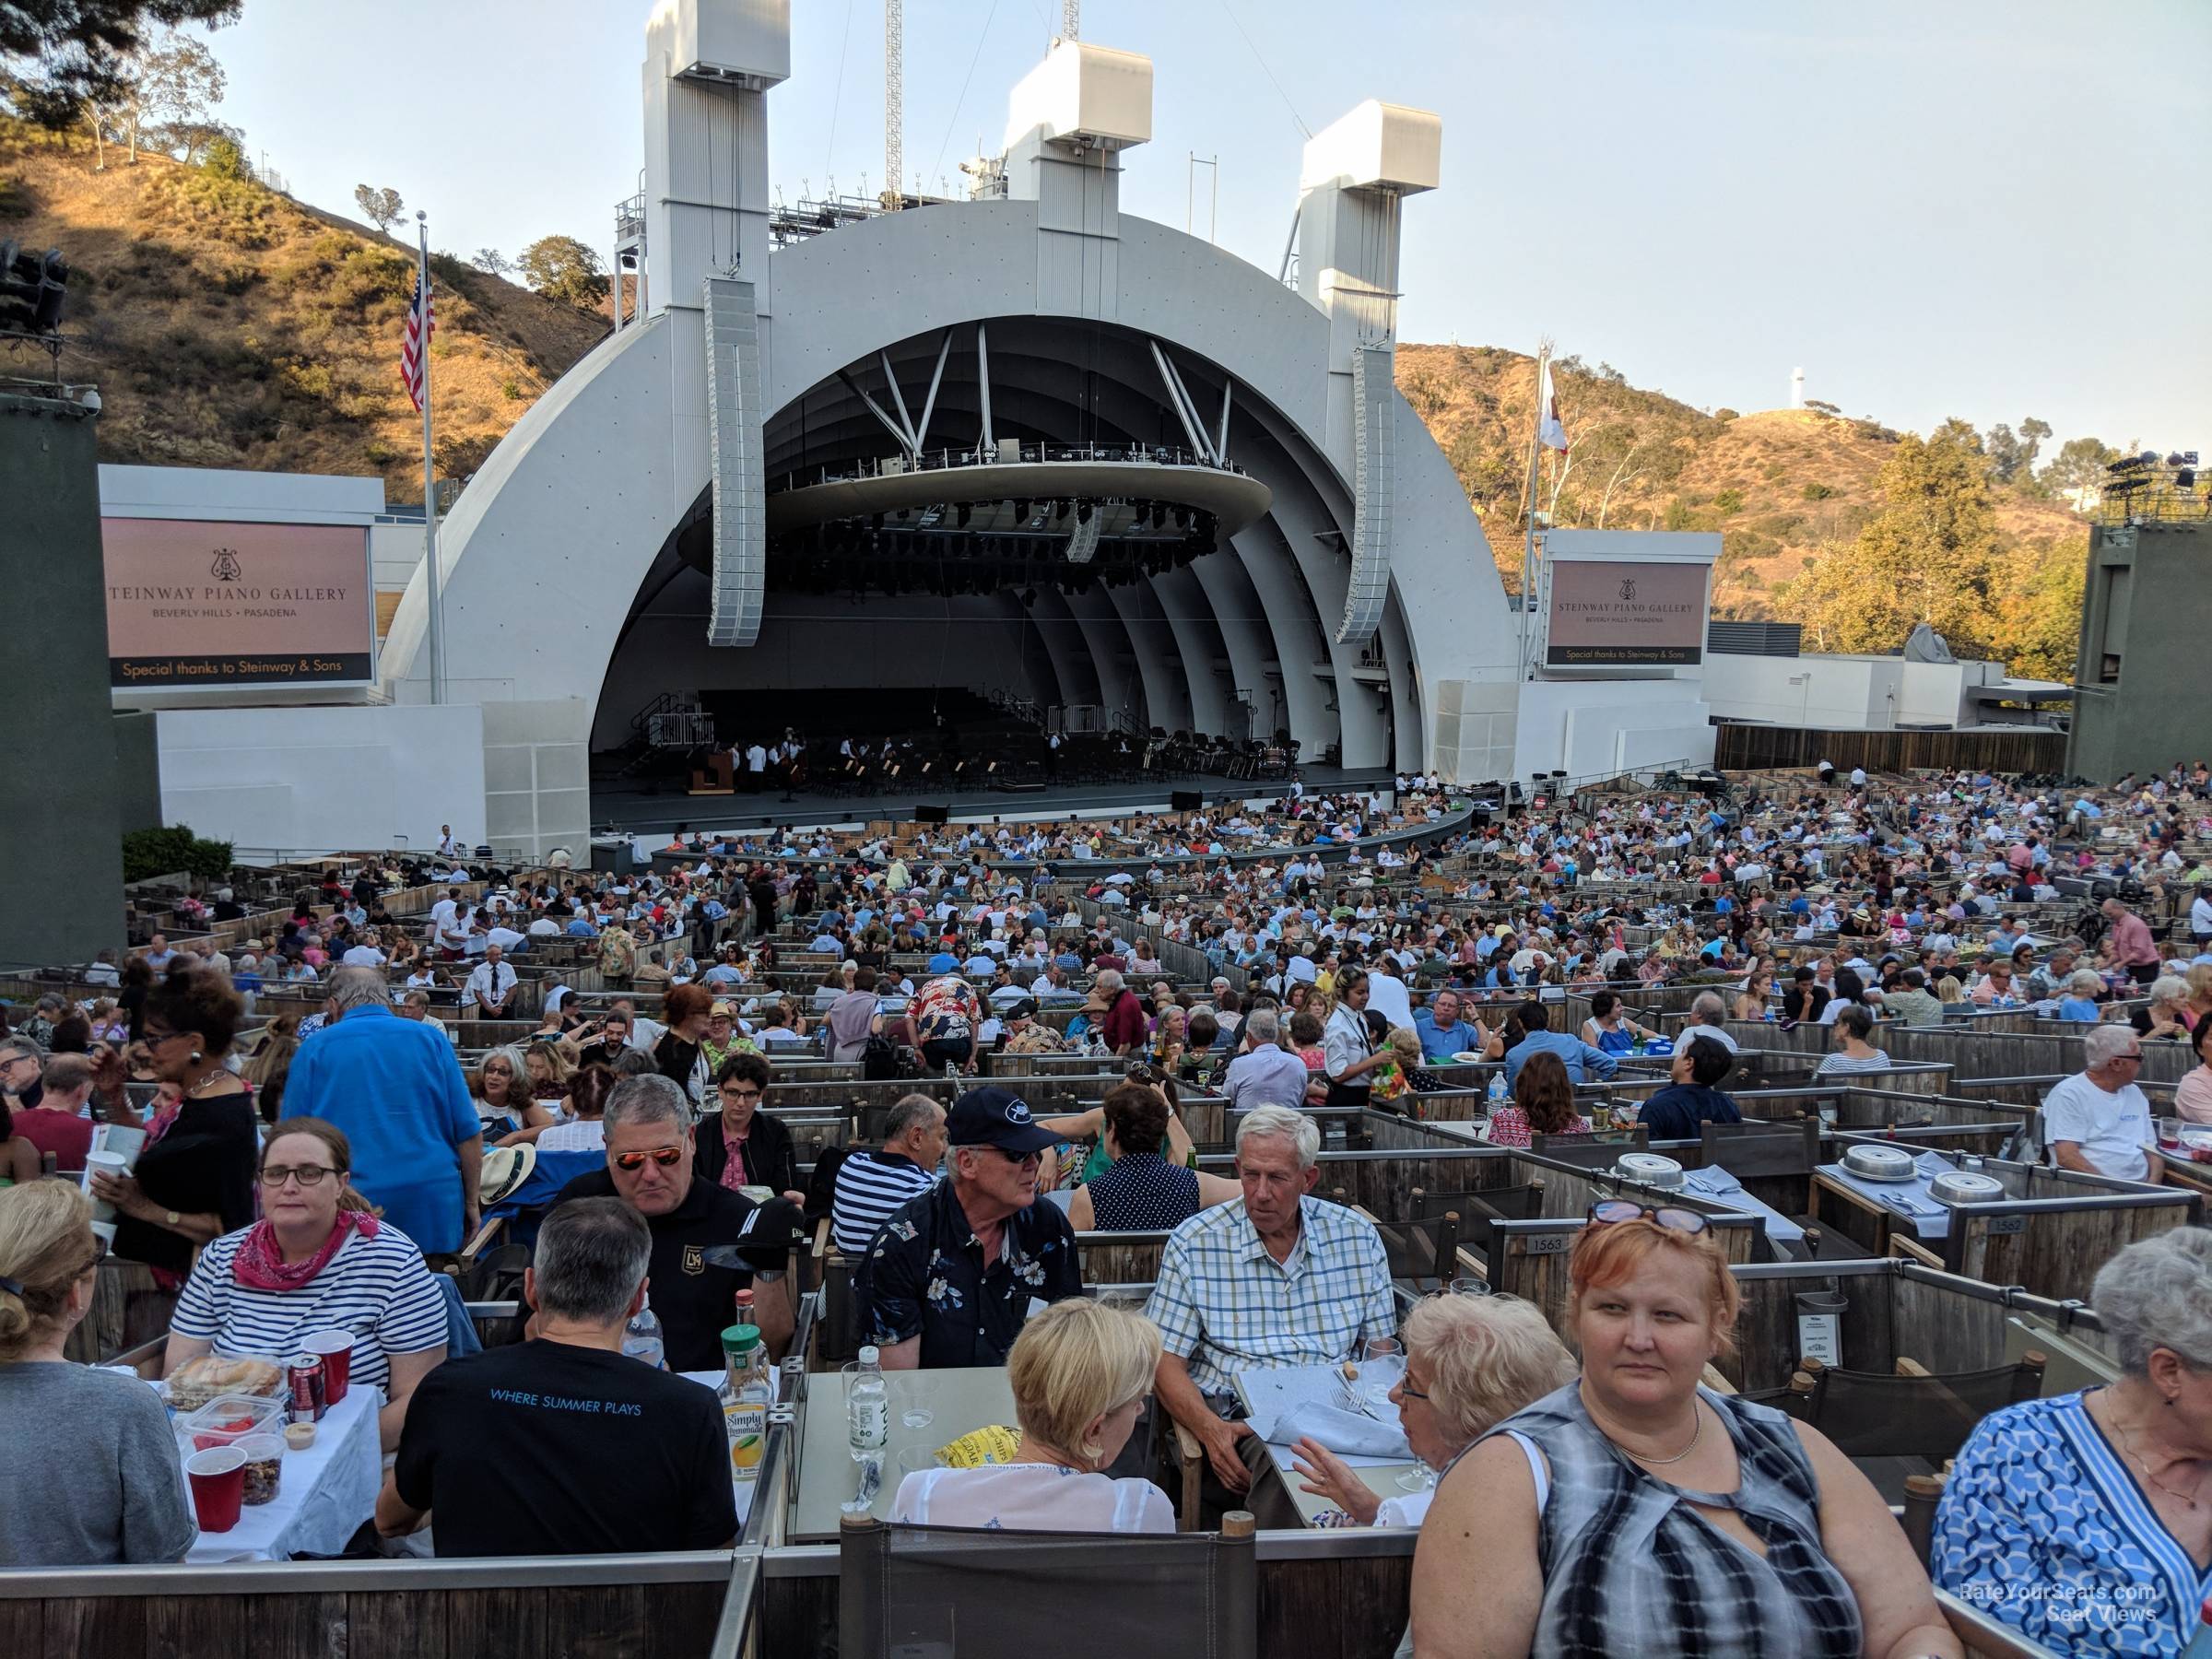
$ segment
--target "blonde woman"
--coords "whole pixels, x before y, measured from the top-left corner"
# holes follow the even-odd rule
[[[1406,1371],[1390,1394],[1414,1456],[1431,1470],[1442,1471],[1492,1426],[1575,1379],[1577,1364],[1534,1304],[1512,1296],[1431,1296],[1415,1303],[1403,1326]],[[1305,1438],[1293,1448],[1304,1491],[1331,1499],[1352,1523],[1361,1525],[1419,1526],[1434,1490],[1384,1500],[1352,1468],[1317,1441]]]
[[[1007,1357],[1006,1369],[1021,1437],[1010,1463],[968,1469],[927,1469],[905,1476],[893,1504],[894,1524],[1077,1532],[1172,1533],[1175,1514],[1164,1491],[1146,1478],[1111,1478],[1101,1472],[1118,1456],[1143,1414],[1161,1352],[1161,1334],[1143,1314],[1108,1303],[1076,1298],[1054,1304],[1029,1319]]]
[[[196,1537],[171,1424],[158,1396],[135,1377],[65,1360],[65,1340],[91,1309],[100,1245],[92,1233],[90,1200],[73,1183],[44,1179],[0,1193],[0,1414],[14,1429],[15,1455],[0,1460],[0,1561],[16,1568],[165,1563],[181,1560]],[[71,1450],[59,1463],[35,1454],[29,1438],[36,1425],[65,1429]]]
[[[524,1078],[530,1100],[552,1112],[555,1121],[566,1121],[571,1114],[566,1099],[576,1066],[569,1054],[558,1041],[546,1041],[531,1042],[524,1052]]]

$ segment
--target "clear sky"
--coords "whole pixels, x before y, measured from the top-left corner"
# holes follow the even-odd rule
[[[2206,0],[1089,0],[1083,37],[1150,55],[1156,70],[1153,142],[1126,157],[1124,208],[1181,227],[1193,153],[1220,157],[1218,241],[1272,273],[1289,229],[1302,138],[1369,96],[1430,109],[1444,119],[1443,185],[1406,204],[1401,338],[1533,348],[1538,336],[1700,406],[1778,407],[1799,364],[1812,396],[1916,430],[1956,413],[1981,426],[2040,415],[2067,436],[2212,451],[2212,223],[2202,196],[2212,141],[2212,5]],[[243,21],[212,37],[232,85],[222,111],[304,200],[348,213],[356,182],[392,186],[431,216],[433,245],[465,255],[559,231],[607,247],[613,202],[636,190],[641,154],[639,73],[648,0],[245,0]],[[977,145],[1000,147],[1008,88],[1043,55],[1059,0],[907,0],[905,31],[906,165],[934,190]],[[772,175],[786,194],[882,185],[882,0],[793,0],[793,76],[770,98]],[[1207,229],[1209,179],[1196,170],[1196,229]]]

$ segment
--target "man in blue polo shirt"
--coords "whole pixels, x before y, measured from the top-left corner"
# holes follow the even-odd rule
[[[1481,1047],[1483,1039],[1473,1028],[1460,1021],[1460,998],[1453,990],[1440,989],[1430,1005],[1415,1011],[1413,1024],[1421,1042],[1424,1057],[1431,1061],[1447,1061],[1456,1053]]]
[[[347,1135],[352,1155],[352,1184],[426,1253],[458,1252],[477,1223],[481,1128],[453,1047],[437,1025],[395,1018],[382,969],[338,968],[331,979],[326,1006],[335,1021],[301,1042],[288,1073],[281,1117],[315,1117],[333,1124]]]

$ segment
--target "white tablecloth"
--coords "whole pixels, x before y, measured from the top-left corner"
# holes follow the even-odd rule
[[[323,1555],[336,1555],[373,1512],[382,1475],[378,1420],[382,1397],[376,1388],[352,1385],[340,1404],[326,1412],[312,1448],[285,1453],[277,1498],[265,1505],[242,1507],[238,1525],[224,1533],[201,1533],[185,1559],[195,1565],[247,1560],[284,1560],[301,1551]],[[180,1438],[180,1458],[189,1456],[191,1448]]]

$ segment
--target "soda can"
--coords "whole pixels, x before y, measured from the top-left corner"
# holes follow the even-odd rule
[[[289,1418],[292,1422],[320,1422],[326,1411],[324,1361],[319,1354],[305,1353],[295,1356],[288,1363]]]

